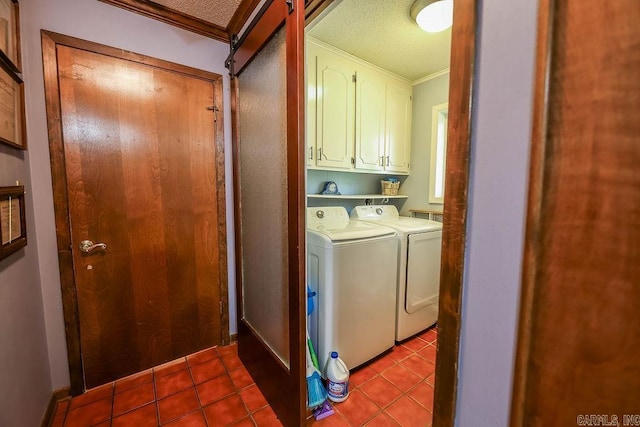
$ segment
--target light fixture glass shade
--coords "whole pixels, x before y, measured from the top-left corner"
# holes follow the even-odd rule
[[[453,0],[446,0],[426,1],[417,0],[411,8],[411,14],[420,28],[428,32],[439,32],[451,27],[453,19]]]

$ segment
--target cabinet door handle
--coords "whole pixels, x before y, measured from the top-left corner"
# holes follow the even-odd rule
[[[387,162],[386,166],[390,166],[390,156],[387,156]]]
[[[309,159],[312,160],[313,160],[313,147],[310,147],[309,150]]]
[[[317,160],[322,160],[322,147],[319,147],[318,149],[318,153]]]
[[[384,156],[381,156],[380,159],[379,166],[382,166],[383,168],[384,164]]]

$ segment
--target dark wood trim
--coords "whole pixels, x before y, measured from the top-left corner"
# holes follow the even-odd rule
[[[239,91],[237,79],[230,79],[230,92],[232,139],[232,162],[233,184],[234,221],[235,259],[235,278],[237,329],[236,340],[241,334],[247,332],[242,330],[244,320],[242,300],[243,302],[243,270],[242,261],[243,257],[242,238],[242,219],[240,207],[241,192],[240,191],[240,141],[239,126],[238,93]]]
[[[152,2],[141,0],[99,0],[105,3],[125,9],[195,33],[199,34],[224,42],[229,42],[228,32],[226,28],[186,14],[171,8]]]
[[[53,41],[55,45],[62,45],[120,59],[126,60],[153,67],[163,69],[197,78],[213,82],[222,77],[218,74],[172,62],[132,52],[69,36],[44,30],[41,30],[42,34]]]
[[[62,128],[56,47],[62,45],[134,62],[209,81],[213,84],[216,104],[218,108],[215,139],[218,171],[217,179],[218,187],[217,201],[218,205],[218,226],[221,256],[218,261],[220,270],[219,287],[222,304],[221,323],[222,343],[228,343],[229,338],[227,265],[226,258],[226,212],[224,155],[222,77],[217,74],[87,41],[47,31],[41,30],[42,41],[45,95],[51,166],[58,254],[62,292],[63,308],[71,384],[70,391],[72,395],[81,394],[85,389],[80,343],[80,331],[71,246],[71,238],[65,161]]]
[[[56,396],[53,392],[48,403],[44,414],[40,424],[43,427],[47,427],[51,426],[56,411],[57,405],[57,401]]]
[[[56,42],[48,32],[41,31],[42,41],[45,95],[51,167],[59,267],[62,291],[62,300],[70,377],[70,391],[74,396],[84,391],[83,369],[80,346],[79,333],[79,324],[76,289],[74,285],[75,279],[71,250],[71,243],[70,226],[68,220],[69,207],[68,202],[63,142],[62,137],[60,99],[57,70]]]
[[[240,74],[244,68],[271,38],[283,24],[288,14],[288,9],[287,4],[283,1],[272,1],[264,11],[257,21],[253,23],[248,32],[243,35],[235,49],[232,56],[232,60],[234,61],[233,68],[235,75]]]
[[[213,83],[214,87],[215,115],[215,143],[217,182],[216,188],[217,194],[217,199],[218,239],[220,243],[218,263],[220,268],[219,272],[220,290],[220,300],[222,304],[220,316],[221,345],[228,345],[230,342],[229,327],[229,306],[227,236],[226,205],[226,181],[224,125],[223,86],[223,81],[222,76],[218,76]]]
[[[477,0],[455,0],[454,7],[450,72],[448,137],[446,165],[446,182],[443,218],[443,236],[437,349],[436,378],[434,405],[434,427],[455,426],[460,340],[461,314],[466,245],[472,117],[475,54],[476,50]]]
[[[253,12],[257,7],[261,0],[242,0],[239,5],[231,19],[226,29],[230,39],[235,35],[239,35],[239,33]]]
[[[311,22],[315,19],[336,0],[308,0],[305,11],[305,19],[307,23]]]
[[[287,16],[286,48],[287,74],[287,180],[288,187],[289,273],[289,315],[290,333],[289,337],[291,382],[293,391],[300,398],[291,405],[298,404],[294,412],[298,414],[297,425],[304,425],[306,416],[306,322],[307,318],[306,305],[306,157],[305,134],[305,62],[304,57],[305,27],[305,15],[304,0],[295,0],[294,5],[294,12]]]
[[[520,310],[518,330],[518,343],[516,351],[512,400],[511,425],[518,426],[525,425],[524,403],[527,384],[527,372],[531,347],[531,321],[533,313],[534,285],[536,281],[536,267],[538,240],[534,237],[539,235],[541,218],[543,194],[543,181],[545,157],[547,120],[548,84],[553,33],[553,5],[556,0],[541,0],[538,7],[538,18],[535,79],[534,84],[534,99],[532,125],[532,140],[530,161],[525,243],[523,262]]]
[[[68,387],[64,387],[64,388],[53,391],[44,414],[41,423],[41,427],[48,427],[52,425],[56,412],[58,402],[70,396],[70,390]]]

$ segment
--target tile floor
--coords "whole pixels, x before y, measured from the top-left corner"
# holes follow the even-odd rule
[[[52,427],[164,426],[207,427],[227,425],[242,426],[281,426],[279,421],[237,356],[237,345],[209,349],[91,390],[80,396],[58,402]],[[437,328],[432,328],[396,346],[390,351],[364,366],[353,371],[350,378],[350,396],[345,402],[334,404],[335,414],[318,422],[311,418],[306,426],[431,426],[432,414]]]

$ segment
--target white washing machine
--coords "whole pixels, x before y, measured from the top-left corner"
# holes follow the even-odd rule
[[[395,302],[398,244],[395,231],[391,228],[359,221],[351,221],[345,207],[315,207],[307,209],[307,256],[308,262],[307,281],[310,288],[317,293],[309,327],[311,337],[317,352],[320,365],[323,368],[332,351],[337,351],[349,369],[357,367],[394,346],[395,330]]]
[[[396,328],[395,337],[397,341],[403,340],[435,324],[438,317],[442,231],[442,223],[428,220],[400,216],[396,207],[391,205],[356,206],[351,212],[351,218],[390,227],[396,230],[399,243],[397,287]]]

